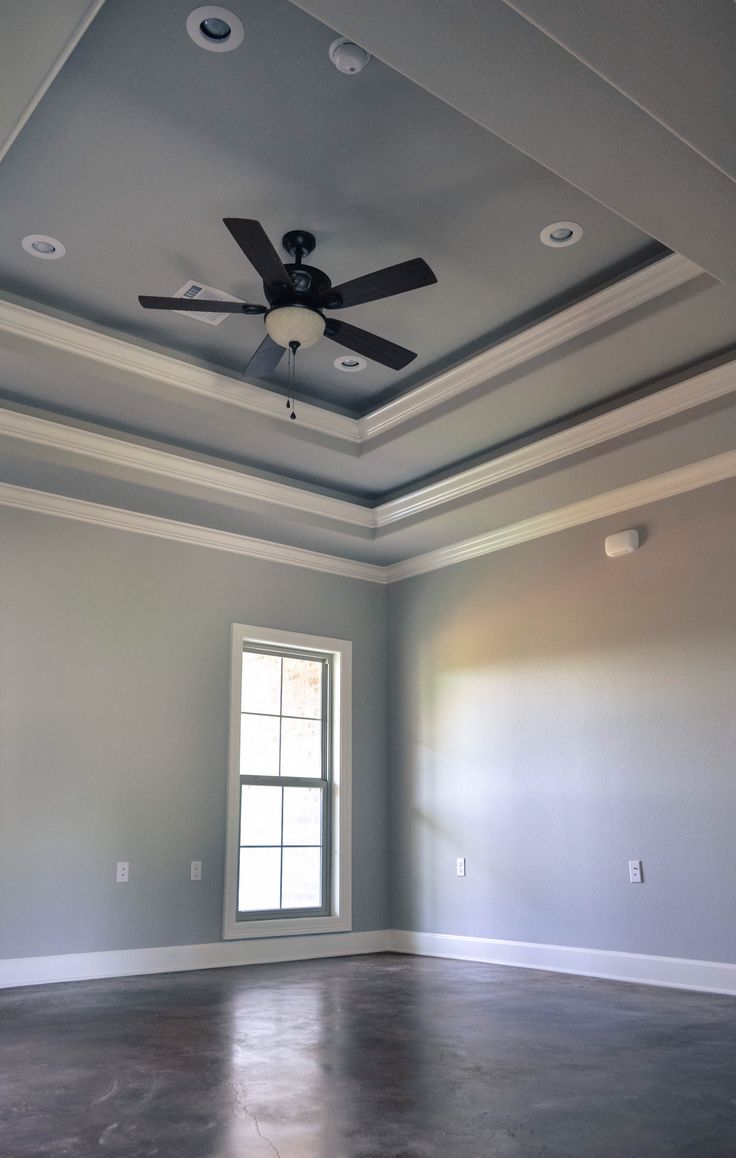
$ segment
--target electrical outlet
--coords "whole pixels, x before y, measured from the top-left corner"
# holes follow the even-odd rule
[[[642,860],[630,860],[629,865],[630,883],[643,883]]]
[[[191,861],[190,878],[193,881],[198,881],[202,879],[202,862],[197,860]]]
[[[466,860],[463,856],[456,859],[456,873],[458,877],[466,877]]]
[[[117,862],[116,883],[128,883],[129,879],[129,862]]]

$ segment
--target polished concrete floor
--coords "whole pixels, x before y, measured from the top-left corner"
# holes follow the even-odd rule
[[[505,1158],[734,1158],[736,1154],[736,999],[477,964],[385,955],[28,988],[0,993],[0,1155],[5,1158],[109,1155],[168,1158]]]

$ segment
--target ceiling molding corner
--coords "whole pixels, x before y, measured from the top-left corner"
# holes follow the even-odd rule
[[[227,403],[289,425],[290,432],[298,434],[298,427],[354,444],[359,440],[356,420],[305,402],[299,402],[299,424],[289,423],[289,414],[282,396],[247,381],[195,365],[171,354],[161,352],[122,338],[100,332],[82,324],[59,318],[6,299],[0,299],[0,331],[100,364]]]
[[[688,378],[592,418],[581,421],[563,430],[496,457],[475,467],[457,473],[437,482],[418,488],[374,508],[376,527],[382,528],[416,516],[442,505],[487,490],[504,481],[546,466],[585,450],[736,392],[736,359]]]
[[[195,546],[219,550],[265,561],[302,567],[343,577],[383,584],[387,582],[385,569],[381,566],[220,530],[132,511],[0,482],[0,505],[62,518],[115,530],[127,531]]]
[[[109,434],[14,410],[0,408],[0,436],[89,459],[107,465],[155,475],[176,482],[226,493],[244,500],[276,505],[286,511],[299,512],[341,523],[354,531],[374,529],[375,523],[374,511],[355,502],[344,500],[273,480],[230,466],[224,466]]]
[[[499,528],[481,535],[395,563],[384,565],[352,560],[255,538],[0,482],[0,505],[118,530],[133,532],[192,545],[221,550],[266,561],[298,566],[350,578],[385,584],[403,581],[613,515],[631,510],[736,477],[736,449]]]
[[[736,477],[736,449],[699,462],[680,467],[662,474],[519,521],[457,543],[388,565],[385,572],[389,583],[411,578],[581,525]]]
[[[393,431],[506,371],[554,349],[702,275],[701,267],[674,253],[547,317],[357,420],[300,400],[298,426],[288,425],[291,433],[307,430],[358,447]],[[74,356],[213,399],[283,423],[289,420],[280,395],[250,382],[193,364],[180,358],[5,299],[0,299],[0,331]]]

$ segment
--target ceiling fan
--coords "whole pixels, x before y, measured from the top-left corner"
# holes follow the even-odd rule
[[[395,295],[435,283],[437,278],[426,262],[419,258],[403,262],[334,286],[324,272],[302,261],[312,253],[316,243],[313,235],[303,230],[291,230],[284,235],[281,245],[294,261],[283,264],[259,221],[226,217],[224,223],[263,281],[267,306],[247,303],[139,295],[139,304],[148,309],[263,314],[267,335],[247,364],[245,372],[263,378],[276,368],[288,348],[294,355],[297,349],[314,345],[323,335],[354,352],[395,370],[401,370],[416,357],[416,353],[341,320],[325,317],[322,311],[346,308]]]

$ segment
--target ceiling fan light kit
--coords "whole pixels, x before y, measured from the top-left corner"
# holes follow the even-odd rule
[[[323,335],[361,356],[396,370],[402,369],[417,357],[416,353],[369,332],[335,318],[326,319],[322,311],[347,308],[396,295],[436,283],[437,277],[422,258],[409,260],[334,286],[324,271],[303,262],[315,248],[315,236],[303,230],[291,230],[282,237],[282,247],[294,260],[284,264],[259,222],[251,219],[227,218],[223,222],[262,280],[268,306],[235,301],[212,301],[195,298],[140,296],[139,301],[144,308],[174,311],[204,311],[263,315],[267,334],[245,368],[246,375],[265,378],[275,370],[287,348],[292,360],[298,349],[315,345]]]
[[[321,314],[307,307],[296,305],[287,305],[269,310],[265,317],[265,324],[269,337],[276,343],[286,349],[295,341],[301,349],[311,347],[324,335],[325,321]]]

